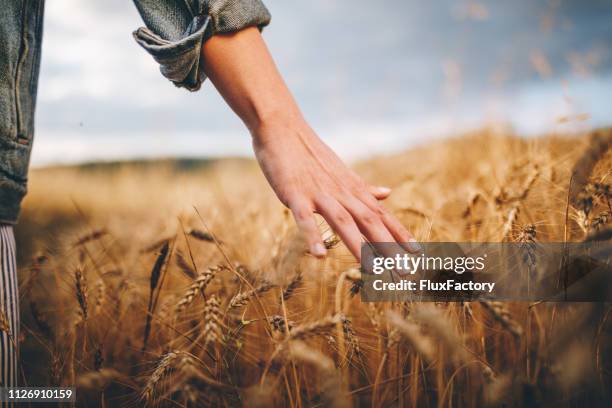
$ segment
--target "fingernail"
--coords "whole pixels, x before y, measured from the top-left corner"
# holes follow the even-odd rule
[[[386,187],[382,186],[378,186],[377,189],[378,193],[384,195],[390,194],[392,190],[391,189],[391,188]]]
[[[408,245],[408,249],[413,252],[417,252],[422,251],[422,246],[415,240],[417,239],[411,238],[407,244]]]
[[[313,256],[320,257],[324,257],[326,254],[326,250],[323,244],[319,243],[317,243],[312,247],[311,252],[311,253]]]

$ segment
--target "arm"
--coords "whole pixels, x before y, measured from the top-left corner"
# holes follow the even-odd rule
[[[256,157],[267,179],[281,202],[291,209],[297,224],[305,236],[311,255],[324,256],[326,252],[312,213],[320,213],[342,239],[355,257],[359,259],[362,235],[371,242],[397,242],[412,253],[420,249],[403,225],[377,202],[390,194],[390,189],[369,186],[344,164],[328,146],[324,144],[303,118],[297,105],[276,67],[257,28],[247,28],[234,33],[213,36],[202,46],[202,55],[205,62],[204,71],[227,102],[250,130]]]

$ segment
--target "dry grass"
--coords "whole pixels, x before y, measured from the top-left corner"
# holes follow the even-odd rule
[[[276,200],[252,161],[228,160],[180,173],[170,164],[81,169],[68,168],[34,171],[18,237],[21,244],[23,309],[32,311],[24,319],[22,356],[30,385],[77,385],[81,405],[130,406],[372,406],[478,407],[483,406],[570,406],[605,405],[610,402],[610,306],[605,304],[497,303],[363,304],[357,295],[361,276],[347,250],[331,235],[325,240],[331,254],[323,261],[307,256],[289,215]],[[356,169],[370,181],[395,188],[387,204],[421,241],[518,241],[530,248],[537,242],[609,238],[610,176],[612,170],[611,131],[590,137],[555,137],[527,140],[487,130],[359,164]]]

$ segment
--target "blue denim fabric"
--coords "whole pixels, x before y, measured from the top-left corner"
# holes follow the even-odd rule
[[[0,223],[15,223],[18,214],[20,203],[26,192],[27,174],[33,137],[34,117],[34,110],[41,52],[43,0],[0,0]]]
[[[27,177],[34,132],[34,117],[41,52],[44,6],[45,0],[0,0],[0,224],[13,224],[17,221],[21,202],[27,190]],[[134,32],[135,40],[151,54],[159,64],[162,74],[176,85],[194,91],[198,89],[205,78],[202,69],[201,44],[214,34],[236,31],[248,26],[257,26],[261,28],[269,23],[271,15],[260,0],[133,0],[147,26]]]
[[[191,91],[198,90],[205,78],[202,68],[201,44],[215,34],[233,32],[248,26],[257,26],[261,29],[270,22],[270,15],[263,3],[259,0],[188,0],[182,1],[160,0],[134,0],[147,27],[141,28],[134,32],[134,37],[139,44],[148,51],[160,65],[161,73],[178,87],[183,87]]]

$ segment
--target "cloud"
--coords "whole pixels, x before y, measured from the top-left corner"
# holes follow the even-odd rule
[[[390,135],[384,139],[387,146],[402,146],[422,139],[423,132],[408,129],[442,129],[449,123],[487,123],[491,100],[506,111],[501,117],[520,129],[544,129],[553,126],[548,114],[527,115],[518,103],[530,106],[536,102],[558,107],[570,95],[578,104],[592,110],[590,123],[594,126],[609,123],[609,114],[597,107],[607,103],[606,96],[595,84],[608,83],[612,66],[612,54],[608,39],[612,37],[612,4],[602,0],[567,0],[560,2],[535,2],[528,0],[483,2],[480,9],[468,1],[381,0],[375,3],[364,0],[315,0],[307,2],[267,1],[274,21],[263,33],[283,74],[309,120],[341,149],[369,151],[370,140],[354,143],[352,123]],[[45,35],[37,117],[37,145],[33,162],[40,163],[59,160],[51,147],[64,133],[73,139],[64,147],[81,146],[69,154],[73,161],[91,156],[88,146],[111,157],[144,154],[147,133],[168,144],[168,152],[182,153],[171,145],[178,139],[199,145],[190,151],[202,154],[242,154],[249,151],[247,132],[209,83],[194,95],[173,86],[159,74],[157,65],[133,40],[130,33],[142,24],[134,5],[123,0],[56,0],[46,3]],[[125,141],[116,149],[99,148],[103,140]],[[234,136],[202,140],[209,133]],[[363,131],[361,137],[373,137],[374,131]]]

